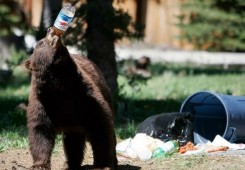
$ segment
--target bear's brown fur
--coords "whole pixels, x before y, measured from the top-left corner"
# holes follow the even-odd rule
[[[84,154],[85,140],[90,141],[93,151],[94,163],[93,168],[102,169],[116,169],[117,165],[117,161],[115,149],[116,141],[113,122],[114,116],[109,90],[102,75],[96,66],[89,60],[84,57],[77,55],[70,55],[67,49],[63,44],[58,36],[54,35],[52,28],[49,28],[46,37],[38,42],[32,56],[26,61],[25,65],[32,72],[31,89],[29,97],[29,102],[27,110],[27,119],[28,135],[31,154],[33,158],[33,166],[29,169],[51,169],[51,164],[50,160],[55,141],[55,136],[57,132],[61,132],[63,137],[63,142],[64,150],[67,161],[67,169],[72,170],[76,170],[81,169],[81,164]]]

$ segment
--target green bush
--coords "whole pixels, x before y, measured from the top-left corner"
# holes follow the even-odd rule
[[[15,27],[19,28],[23,26],[23,21],[18,10],[19,6],[18,7],[18,2],[14,0],[10,0],[6,1],[1,0],[0,3],[0,34],[1,36],[6,35],[13,33],[13,29],[11,28]]]
[[[213,51],[226,51],[245,52],[245,19],[244,21],[245,13],[245,1],[241,0],[190,0],[183,3],[182,7],[184,12],[181,16],[179,16],[181,25],[180,23],[179,25],[182,30],[182,34],[181,38],[188,41],[192,44],[198,49]]]

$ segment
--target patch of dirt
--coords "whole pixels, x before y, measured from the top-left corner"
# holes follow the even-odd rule
[[[189,169],[208,170],[206,169],[213,170],[223,169],[230,170],[245,170],[245,154],[234,154],[236,155],[228,154],[213,154],[211,155],[201,155],[189,156],[177,155],[165,158],[157,159],[152,159],[148,161],[144,161],[128,159],[118,156],[119,164],[119,170],[184,170]],[[14,149],[12,150],[8,150],[0,153],[0,170],[25,170],[32,165],[32,160],[28,149]],[[64,160],[65,160],[62,148],[58,149],[60,150],[55,150],[52,156],[52,170],[62,170]],[[92,152],[90,147],[88,147],[86,153],[85,158],[83,162],[84,165],[91,165],[93,161]]]

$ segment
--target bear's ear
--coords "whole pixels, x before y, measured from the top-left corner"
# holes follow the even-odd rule
[[[25,66],[28,70],[32,70],[31,66],[31,62],[30,59],[27,59],[25,62]]]

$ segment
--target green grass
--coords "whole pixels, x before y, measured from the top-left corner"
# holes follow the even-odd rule
[[[163,100],[167,100],[171,99],[176,100],[182,100],[187,96],[195,92],[202,90],[208,90],[215,91],[219,93],[231,93],[236,95],[245,94],[244,82],[245,80],[245,75],[241,74],[210,75],[203,75],[183,76],[175,75],[171,73],[165,73],[165,74],[151,78],[146,85],[139,85],[141,90],[142,91],[135,93],[132,87],[126,86],[124,90],[127,92],[125,97],[137,99],[146,99]],[[125,77],[120,76],[119,78],[120,82],[126,82]]]
[[[0,135],[0,152],[4,151],[11,148],[26,148],[28,146],[28,142],[26,137],[27,135],[26,127],[24,126],[15,127],[13,126],[14,127],[9,127],[5,129],[2,129]]]
[[[146,118],[151,115],[167,112],[174,112],[179,111],[181,105],[185,98],[201,90],[209,90],[221,93],[236,95],[245,95],[245,74],[240,69],[226,70],[216,67],[211,67],[207,68],[198,66],[167,64],[169,65],[162,65],[158,64],[151,67],[152,77],[147,80],[137,80],[130,81],[121,70],[118,78],[120,94],[119,94],[117,106],[117,110],[116,133],[119,138],[123,139],[134,136],[138,124]],[[28,74],[24,72],[15,71],[12,79],[7,82],[1,82],[0,87],[0,152],[12,148],[24,148],[28,146],[27,137],[26,139],[27,133],[25,116],[25,112],[16,108],[21,103],[27,104],[27,100],[30,87],[29,85],[30,81]],[[59,136],[57,142],[60,147],[61,144],[61,140]]]
[[[30,86],[29,85],[29,76],[23,69],[17,68],[13,71],[13,76],[6,82],[0,82],[0,152],[10,148],[22,148],[28,146],[26,135],[27,136],[25,113],[23,110],[18,109],[18,104],[26,104],[28,96]]]

